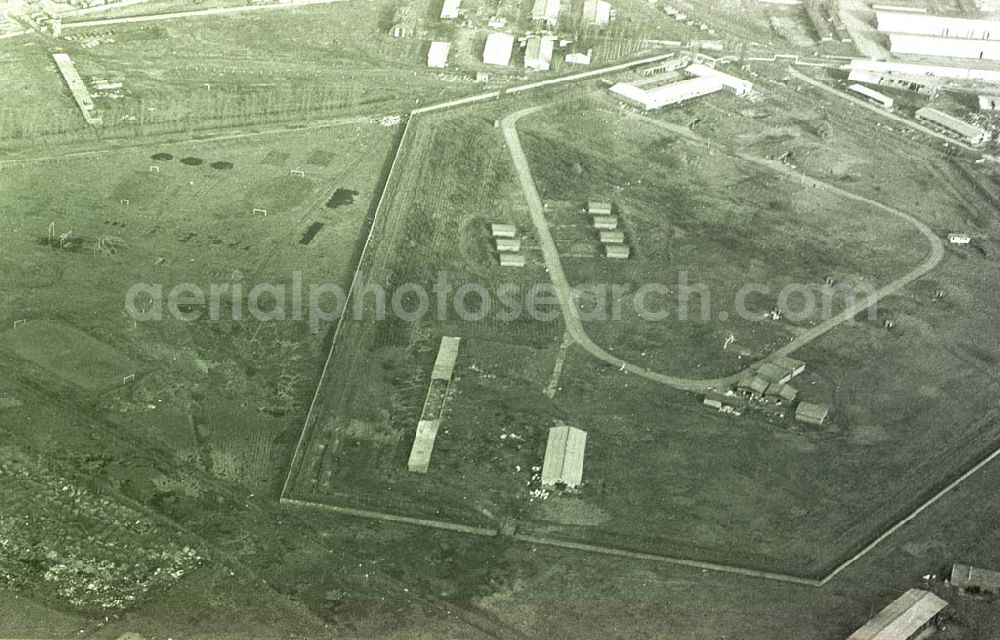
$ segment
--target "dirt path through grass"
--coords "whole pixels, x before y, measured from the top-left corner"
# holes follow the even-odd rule
[[[541,111],[545,107],[531,107],[506,116],[501,123],[503,133],[512,157],[536,232],[550,278],[558,296],[567,331],[574,341],[593,356],[626,372],[681,390],[698,392],[729,387],[754,369],[755,364],[725,378],[699,379],[671,376],[630,363],[606,351],[588,335],[580,318],[572,287],[567,278],[544,212],[544,207],[534,182],[516,127],[518,120]],[[851,304],[842,312],[803,332],[771,355],[788,355],[876,304],[882,299],[898,292],[936,267],[944,256],[944,243],[926,224],[906,212],[796,172],[778,161],[771,161],[737,152],[726,152],[733,157],[761,166],[807,185],[852,200],[870,205],[902,219],[918,229],[927,239],[930,245],[928,257],[905,275],[879,288],[865,305]],[[665,129],[691,143],[707,146],[708,141],[686,128],[644,116],[638,116],[644,121]]]

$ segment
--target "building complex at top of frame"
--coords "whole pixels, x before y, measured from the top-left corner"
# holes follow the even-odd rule
[[[937,16],[920,13],[903,13],[888,11],[876,11],[877,29],[882,33],[920,35],[954,39],[1000,40],[1000,22],[996,21],[943,16]]]
[[[887,606],[868,622],[848,637],[847,640],[912,640],[919,637],[935,623],[940,613],[947,607],[948,603],[931,592],[911,588],[896,600]]]

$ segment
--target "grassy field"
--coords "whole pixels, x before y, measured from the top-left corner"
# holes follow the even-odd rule
[[[208,483],[218,482],[241,495],[270,493],[287,465],[288,443],[300,427],[302,399],[309,393],[327,326],[314,334],[306,320],[268,323],[244,313],[237,319],[231,314],[236,296],[223,295],[220,321],[184,322],[171,317],[165,305],[163,321],[134,321],[125,310],[126,291],[136,283],[160,284],[166,292],[181,282],[208,288],[238,280],[249,290],[258,283],[288,285],[298,271],[305,286],[349,281],[357,245],[398,130],[367,123],[318,130],[220,141],[153,144],[79,158],[6,165],[0,185],[4,208],[0,243],[3,247],[0,314],[5,327],[0,343],[6,365],[0,377],[5,442],[39,453],[66,477],[66,491],[94,491],[73,473],[88,470],[86,482],[107,483],[143,507],[174,516],[196,517]],[[56,514],[57,502],[38,500],[36,511],[20,489],[4,493],[4,510],[35,519],[62,519],[70,530],[96,531],[72,549],[63,548],[75,536],[39,525],[25,530],[39,536],[39,554],[51,547],[54,559],[84,571],[104,571],[112,598],[94,602],[104,591],[68,598],[54,582],[31,575],[32,563],[4,568],[14,586],[34,583],[41,596],[87,607],[127,608],[158,587],[128,578],[108,564],[122,562],[129,533],[111,529],[102,535],[86,519],[92,508]],[[141,553],[171,552],[169,534],[149,543]],[[129,457],[135,442],[148,443],[149,451],[137,460]],[[106,495],[108,510],[137,508]],[[306,245],[302,234],[317,223],[322,226]],[[137,379],[126,389],[121,378],[133,372]],[[268,216],[251,214],[253,207],[267,208]],[[204,540],[187,543],[204,551]],[[291,176],[291,169],[302,169],[305,177]],[[57,241],[48,241],[50,223]]]
[[[761,167],[727,156],[724,146],[715,150],[694,145],[639,118],[621,118],[608,109],[573,113],[545,112],[523,122],[525,145],[541,197],[549,202],[551,223],[571,284],[628,285],[630,293],[621,296],[621,320],[589,323],[592,337],[621,357],[670,374],[704,378],[733,373],[791,340],[798,332],[824,319],[824,299],[833,313],[843,308],[844,296],[831,296],[826,279],[853,286],[879,286],[901,276],[926,256],[928,242],[907,223],[868,206],[808,187]],[[600,245],[583,208],[586,200],[613,200],[634,257],[624,262],[601,257]],[[790,314],[776,320],[753,320],[777,307],[782,289],[801,286],[810,292],[818,308],[804,319]],[[650,282],[668,287],[671,294],[649,297],[649,311],[666,310],[671,316],[662,320],[645,319],[636,312],[635,293]],[[737,309],[739,291],[750,285],[767,288],[746,297],[746,315]],[[692,293],[684,303],[683,285],[704,288],[708,295]],[[792,312],[804,308],[801,293],[788,298]],[[731,109],[738,99],[723,94],[712,99]],[[735,344],[723,347],[728,335],[735,337]]]

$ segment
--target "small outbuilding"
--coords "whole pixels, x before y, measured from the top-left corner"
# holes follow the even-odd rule
[[[498,252],[516,252],[520,251],[521,245],[521,240],[518,238],[496,237],[494,239],[496,248]]]
[[[517,235],[517,228],[514,224],[498,223],[493,223],[491,226],[491,235],[495,238],[515,238]]]
[[[1000,594],[1000,572],[993,571],[962,564],[955,564],[952,569],[950,579],[951,585],[957,588],[973,592],[978,592],[992,594]]]
[[[600,230],[615,230],[618,226],[618,219],[616,216],[608,215],[594,215],[592,222],[593,228]]]
[[[499,253],[499,264],[503,267],[513,267],[520,268],[525,266],[526,262],[524,255],[519,253]]]
[[[587,203],[587,212],[591,215],[597,216],[598,215],[612,215],[612,203],[608,202],[591,201]]]
[[[747,405],[746,400],[740,396],[727,394],[712,390],[709,390],[703,398],[703,404],[717,409],[721,410],[725,407],[730,407],[739,411],[745,410]]]
[[[621,244],[622,245],[614,244],[607,244],[603,246],[606,258],[619,259],[628,259],[631,254],[630,249],[627,245]]]
[[[784,384],[792,379],[793,375],[791,370],[771,362],[765,362],[758,367],[756,373],[772,384]]]
[[[783,403],[783,404],[790,405],[797,399],[798,393],[797,389],[787,384],[772,384],[768,389],[764,396],[775,398]]]
[[[599,239],[602,244],[623,244],[625,240],[624,232],[620,230],[603,230],[599,232]]]
[[[579,486],[582,482],[583,467],[587,435],[586,431],[570,426],[557,426],[549,430],[541,478],[541,486],[552,486],[560,484],[570,488]]]
[[[441,19],[457,19],[459,16],[459,12],[461,0],[444,0],[440,16]]]
[[[799,375],[805,371],[806,366],[805,362],[790,357],[788,356],[781,355],[772,357],[769,361],[780,367],[781,367],[790,371],[793,378]]]
[[[829,407],[826,405],[801,401],[796,409],[795,416],[796,420],[805,423],[820,426],[824,424],[829,412]]]

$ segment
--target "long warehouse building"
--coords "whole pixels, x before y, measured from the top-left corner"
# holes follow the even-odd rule
[[[848,637],[847,640],[914,640],[933,627],[940,613],[947,607],[948,603],[931,592],[915,589],[910,589],[886,607],[864,625]]]
[[[903,13],[888,11],[876,11],[877,28],[879,32],[978,40],[1000,40],[1000,22],[996,21],[921,14]]]
[[[88,89],[77,71],[73,62],[69,55],[65,53],[53,53],[53,59],[71,92],[87,123],[91,125],[99,125],[103,122],[100,117],[95,115],[95,105]]]
[[[890,44],[890,51],[894,54],[956,58],[980,60],[1000,60],[1000,40],[986,40],[951,38],[893,33],[889,34]]]
[[[975,145],[982,144],[991,138],[989,132],[982,128],[969,123],[959,118],[930,107],[925,107],[917,110],[915,114],[917,118],[937,125],[959,136],[971,144]]]

